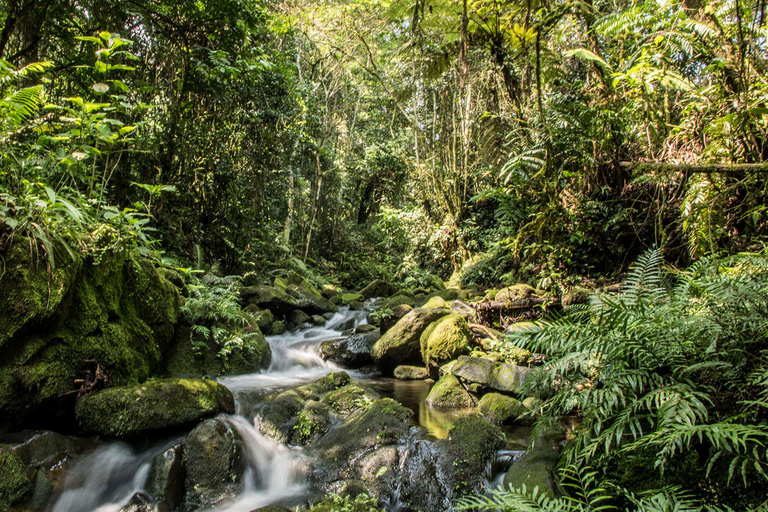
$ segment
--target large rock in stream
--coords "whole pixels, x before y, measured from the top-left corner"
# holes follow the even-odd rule
[[[185,484],[184,509],[189,512],[209,509],[216,504],[232,498],[241,492],[243,487],[243,475],[247,467],[246,456],[243,450],[244,445],[241,437],[229,423],[220,418],[214,418],[201,423],[183,439],[183,457],[185,464]]]
[[[107,389],[82,398],[78,402],[76,408],[76,416],[80,425],[84,430],[101,434],[109,437],[126,438],[160,434],[174,430],[178,430],[223,412],[235,413],[233,394],[225,387],[215,381],[190,379],[163,379],[134,386]]]
[[[451,310],[418,308],[411,311],[402,318],[377,341],[372,350],[371,354],[377,366],[390,376],[398,365],[417,365],[422,363],[420,337],[431,323],[449,314]]]
[[[526,381],[535,369],[495,361],[484,357],[478,357],[460,356],[457,361],[451,368],[451,373],[466,382],[476,383],[487,388],[510,393],[520,394]]]
[[[320,355],[324,360],[328,360],[347,368],[357,369],[373,363],[373,359],[371,355],[371,351],[375,343],[379,340],[381,336],[377,330],[369,332],[358,334],[345,338],[327,341],[322,343],[320,347]]]

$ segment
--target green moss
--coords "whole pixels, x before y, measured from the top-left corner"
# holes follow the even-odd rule
[[[46,416],[44,409],[74,388],[74,380],[83,376],[84,361],[94,359],[105,368],[114,384],[133,384],[147,379],[158,368],[162,353],[170,345],[178,313],[179,297],[176,288],[160,276],[150,262],[128,260],[122,255],[106,253],[97,264],[78,264],[68,267],[59,283],[72,282],[71,288],[62,285],[55,301],[56,310],[29,320],[30,329],[17,330],[11,339],[7,340],[0,368],[0,415],[23,421],[24,415],[36,412]],[[35,284],[26,282],[17,284],[21,289],[15,293],[34,293]],[[56,271],[65,272],[63,266]]]
[[[456,314],[450,314],[430,324],[422,334],[420,338],[420,343],[422,358],[427,368],[436,367],[469,352],[469,343],[471,336],[467,321],[463,316]]]
[[[214,381],[190,379],[164,379],[135,386],[110,388],[82,398],[78,401],[75,412],[78,422],[83,429],[112,437],[127,438],[142,435],[150,432],[181,428],[222,412],[234,412],[234,398],[228,389]]]
[[[342,414],[348,414],[353,411],[367,406],[379,396],[372,390],[357,384],[350,384],[336,390],[328,392],[322,399],[329,404],[335,412]]]
[[[311,507],[308,512],[374,512],[385,510],[379,506],[377,501],[366,494],[361,493],[353,497],[346,495],[343,496],[335,494],[327,495]]]
[[[506,443],[505,437],[499,428],[480,416],[474,415],[460,418],[450,427],[448,440],[451,455],[455,462],[456,469],[453,476],[455,486],[460,493],[465,490],[469,490],[473,487],[467,484],[483,474],[486,463],[496,451],[504,447]]]
[[[412,306],[414,305],[414,300],[410,297],[406,295],[398,294],[386,301],[385,307],[391,309],[398,306],[406,304]]]
[[[421,307],[428,308],[447,308],[449,307],[445,300],[438,296],[434,296]]]
[[[534,448],[526,453],[514,463],[504,478],[504,488],[510,487],[519,488],[524,484],[528,490],[538,487],[540,493],[544,493],[551,497],[557,497],[558,493],[554,476],[555,469],[559,455],[549,444],[547,440],[541,439]]]
[[[466,408],[474,407],[474,400],[468,392],[461,385],[458,379],[452,375],[444,375],[435,383],[425,401],[426,404],[437,407]]]
[[[32,482],[25,477],[25,465],[8,445],[0,445],[0,512],[6,512],[13,504],[17,502],[27,493],[32,489]]]
[[[495,294],[495,300],[500,301],[513,301],[525,299],[537,295],[537,290],[526,284],[521,283],[501,289]]]
[[[482,397],[478,405],[481,413],[490,421],[495,424],[509,423],[513,422],[528,410],[521,402],[514,398],[497,393],[488,393]]]
[[[362,302],[364,299],[363,295],[358,293],[347,293],[341,295],[341,299],[342,303],[347,304],[348,304],[352,301],[357,301]]]
[[[297,416],[295,425],[293,427],[292,443],[298,445],[305,445],[314,438],[327,432],[331,423],[328,406],[316,401],[309,401]]]

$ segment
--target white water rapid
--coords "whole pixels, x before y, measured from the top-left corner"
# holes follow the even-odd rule
[[[138,453],[128,444],[115,442],[107,444],[80,460],[65,481],[63,490],[52,508],[52,512],[120,512],[136,493],[146,492],[145,487],[152,459],[181,439],[177,439]],[[248,465],[243,481],[243,491],[232,501],[218,505],[206,512],[247,512],[260,507],[306,495],[309,490],[304,480],[304,465],[301,450],[289,448],[259,433],[254,424],[259,420],[237,399],[237,414],[225,418],[243,439]],[[336,365],[324,361],[318,354],[319,345],[324,341],[341,337],[341,331],[366,323],[366,313],[362,311],[343,311],[336,314],[323,326],[267,338],[272,350],[271,367],[261,373],[222,378],[220,382],[232,390],[236,397],[253,393],[262,395],[276,390],[293,387],[309,382],[337,369]]]

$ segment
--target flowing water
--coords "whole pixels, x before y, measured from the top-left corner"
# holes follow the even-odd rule
[[[283,445],[259,433],[256,423],[260,420],[256,412],[265,395],[307,383],[339,369],[335,364],[323,360],[318,353],[321,342],[341,337],[341,332],[366,323],[366,311],[345,311],[336,314],[323,326],[267,338],[272,350],[272,363],[268,369],[260,373],[223,378],[219,381],[230,389],[236,397],[237,414],[225,417],[244,441],[247,463],[243,491],[236,499],[208,512],[246,512],[275,503],[297,503],[311,494],[304,477],[308,468],[300,450]],[[138,493],[144,492],[152,458],[182,440],[178,438],[143,450],[136,450],[126,443],[109,443],[79,461],[65,482],[64,487],[53,507],[51,512],[119,512]],[[392,397],[414,411],[413,424],[427,427],[431,438],[444,438],[451,424],[465,412],[430,408],[423,403],[432,383],[423,381],[401,382],[371,374],[349,371],[353,377],[371,385],[382,395]]]

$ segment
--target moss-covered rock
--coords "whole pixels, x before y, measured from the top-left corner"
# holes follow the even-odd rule
[[[390,309],[385,307],[380,315],[378,315],[379,319],[378,323],[380,331],[382,335],[390,329],[401,319],[411,311],[413,310],[413,307],[407,304],[404,304]]]
[[[515,285],[504,288],[498,291],[495,295],[495,301],[515,301],[524,299],[539,295],[536,289],[526,284],[520,283]]]
[[[456,314],[451,314],[435,321],[426,328],[420,338],[420,346],[423,361],[429,371],[437,376],[439,366],[469,352],[469,344],[472,337],[468,324],[463,316]]]
[[[268,309],[262,309],[254,305],[249,305],[244,310],[250,317],[251,321],[257,325],[260,331],[264,334],[271,334],[271,329],[275,319],[273,313]]]
[[[282,315],[286,315],[299,307],[297,299],[287,293],[285,288],[276,287],[261,285],[253,285],[255,286],[243,287],[240,291],[240,295],[242,299],[248,303],[263,309],[268,309]]]
[[[322,314],[328,312],[335,312],[339,309],[327,299],[308,281],[294,272],[290,272],[288,276],[288,285],[286,288],[286,293],[295,298],[298,307],[310,315],[315,314]]]
[[[547,440],[539,440],[532,449],[527,452],[519,459],[515,461],[505,476],[503,482],[505,487],[519,488],[524,484],[528,490],[538,487],[540,493],[544,493],[554,498],[559,495],[556,485],[554,474],[559,454]]]
[[[244,444],[238,432],[227,422],[220,418],[214,418],[201,423],[183,439],[183,456],[185,464],[185,483],[184,510],[204,510],[223,500],[232,498],[242,491],[243,485],[242,477],[246,468],[246,457],[243,451]]]
[[[109,437],[126,438],[155,434],[182,428],[223,412],[234,413],[234,399],[232,394],[226,387],[213,381],[188,379],[165,379],[128,387],[110,388],[84,397],[79,400],[76,407],[76,416],[79,424],[84,430],[101,434]]]
[[[429,377],[426,368],[422,367],[404,365],[400,365],[394,369],[394,377],[399,380],[423,380]]]
[[[0,445],[0,512],[5,512],[9,510],[11,506],[20,501],[26,494],[32,490],[33,483],[26,477],[24,464],[9,446],[5,445]]]
[[[534,370],[531,368],[497,362],[484,357],[476,357],[460,356],[457,362],[451,369],[451,373],[466,382],[477,383],[484,387],[505,392],[518,394],[522,392],[524,384]]]
[[[379,506],[377,500],[364,493],[360,493],[354,496],[347,494],[329,494],[322,498],[311,507],[308,512],[376,512],[385,510]]]
[[[406,295],[400,295],[400,294],[392,297],[387,300],[385,304],[385,308],[392,309],[398,306],[405,305],[414,306],[414,299]]]
[[[179,306],[179,296],[176,287],[164,279],[149,261],[128,259],[125,254],[105,253],[96,264],[80,259],[67,265],[61,260],[51,279],[51,300],[47,299],[47,275],[43,268],[35,269],[18,241],[11,250],[6,273],[0,281],[0,320],[6,323],[0,333],[3,357],[0,361],[0,417],[19,424],[33,416],[38,423],[61,427],[63,421],[73,421],[74,395],[68,394],[73,388],[75,379],[82,378],[86,360],[95,360],[105,368],[115,385],[133,384],[147,379],[159,369],[162,356],[172,342]]]
[[[425,401],[426,404],[436,407],[465,408],[469,408],[474,406],[475,402],[473,398],[466,389],[464,389],[458,379],[452,375],[444,375],[435,383]]]
[[[309,452],[317,458],[320,462],[311,475],[314,484],[322,488],[332,482],[359,478],[363,460],[359,459],[360,454],[369,453],[381,447],[395,444],[405,439],[409,432],[408,419],[414,413],[388,397],[373,401],[367,408],[359,409],[352,413],[337,427],[329,432],[308,448]]]
[[[382,336],[373,347],[371,354],[376,364],[386,373],[390,373],[398,366],[402,364],[422,364],[420,338],[425,329],[433,322],[447,315],[450,311],[439,309],[429,309],[417,308],[407,314]]]
[[[506,424],[513,423],[528,410],[519,400],[508,396],[497,393],[488,393],[482,397],[478,405],[481,413],[490,421],[495,424]]]
[[[365,300],[365,298],[362,294],[356,293],[347,293],[341,295],[341,302],[344,304],[348,304],[352,301],[356,301],[361,302]]]
[[[292,323],[298,326],[310,321],[311,317],[303,311],[298,309],[291,312],[288,316],[288,320]]]
[[[358,384],[350,384],[336,390],[328,392],[322,399],[331,407],[333,411],[339,414],[348,414],[358,409],[366,407],[380,396],[369,387]]]
[[[449,308],[448,304],[443,298],[438,296],[434,296],[427,301],[422,307],[427,308]]]
[[[271,333],[273,335],[280,335],[285,333],[287,329],[284,321],[276,321],[272,324]]]
[[[388,297],[394,293],[396,289],[394,285],[388,282],[378,279],[376,279],[370,283],[359,292],[367,299],[381,297]]]
[[[482,492],[484,485],[486,464],[497,450],[504,447],[505,443],[504,437],[499,428],[479,416],[468,416],[457,420],[450,429],[448,438],[434,443],[417,442],[409,447],[410,456],[402,463],[402,490],[401,501],[409,503],[411,509],[432,512],[454,510],[457,499],[468,494]]]
[[[282,443],[288,443],[292,438],[297,417],[307,401],[294,390],[289,390],[279,394],[268,402],[260,412],[260,420],[257,424],[257,429],[263,434]]]
[[[293,433],[291,439],[291,443],[295,445],[304,445],[316,438],[324,434],[329,430],[331,423],[331,419],[328,405],[314,400],[309,400],[296,417],[296,421],[293,427]]]

